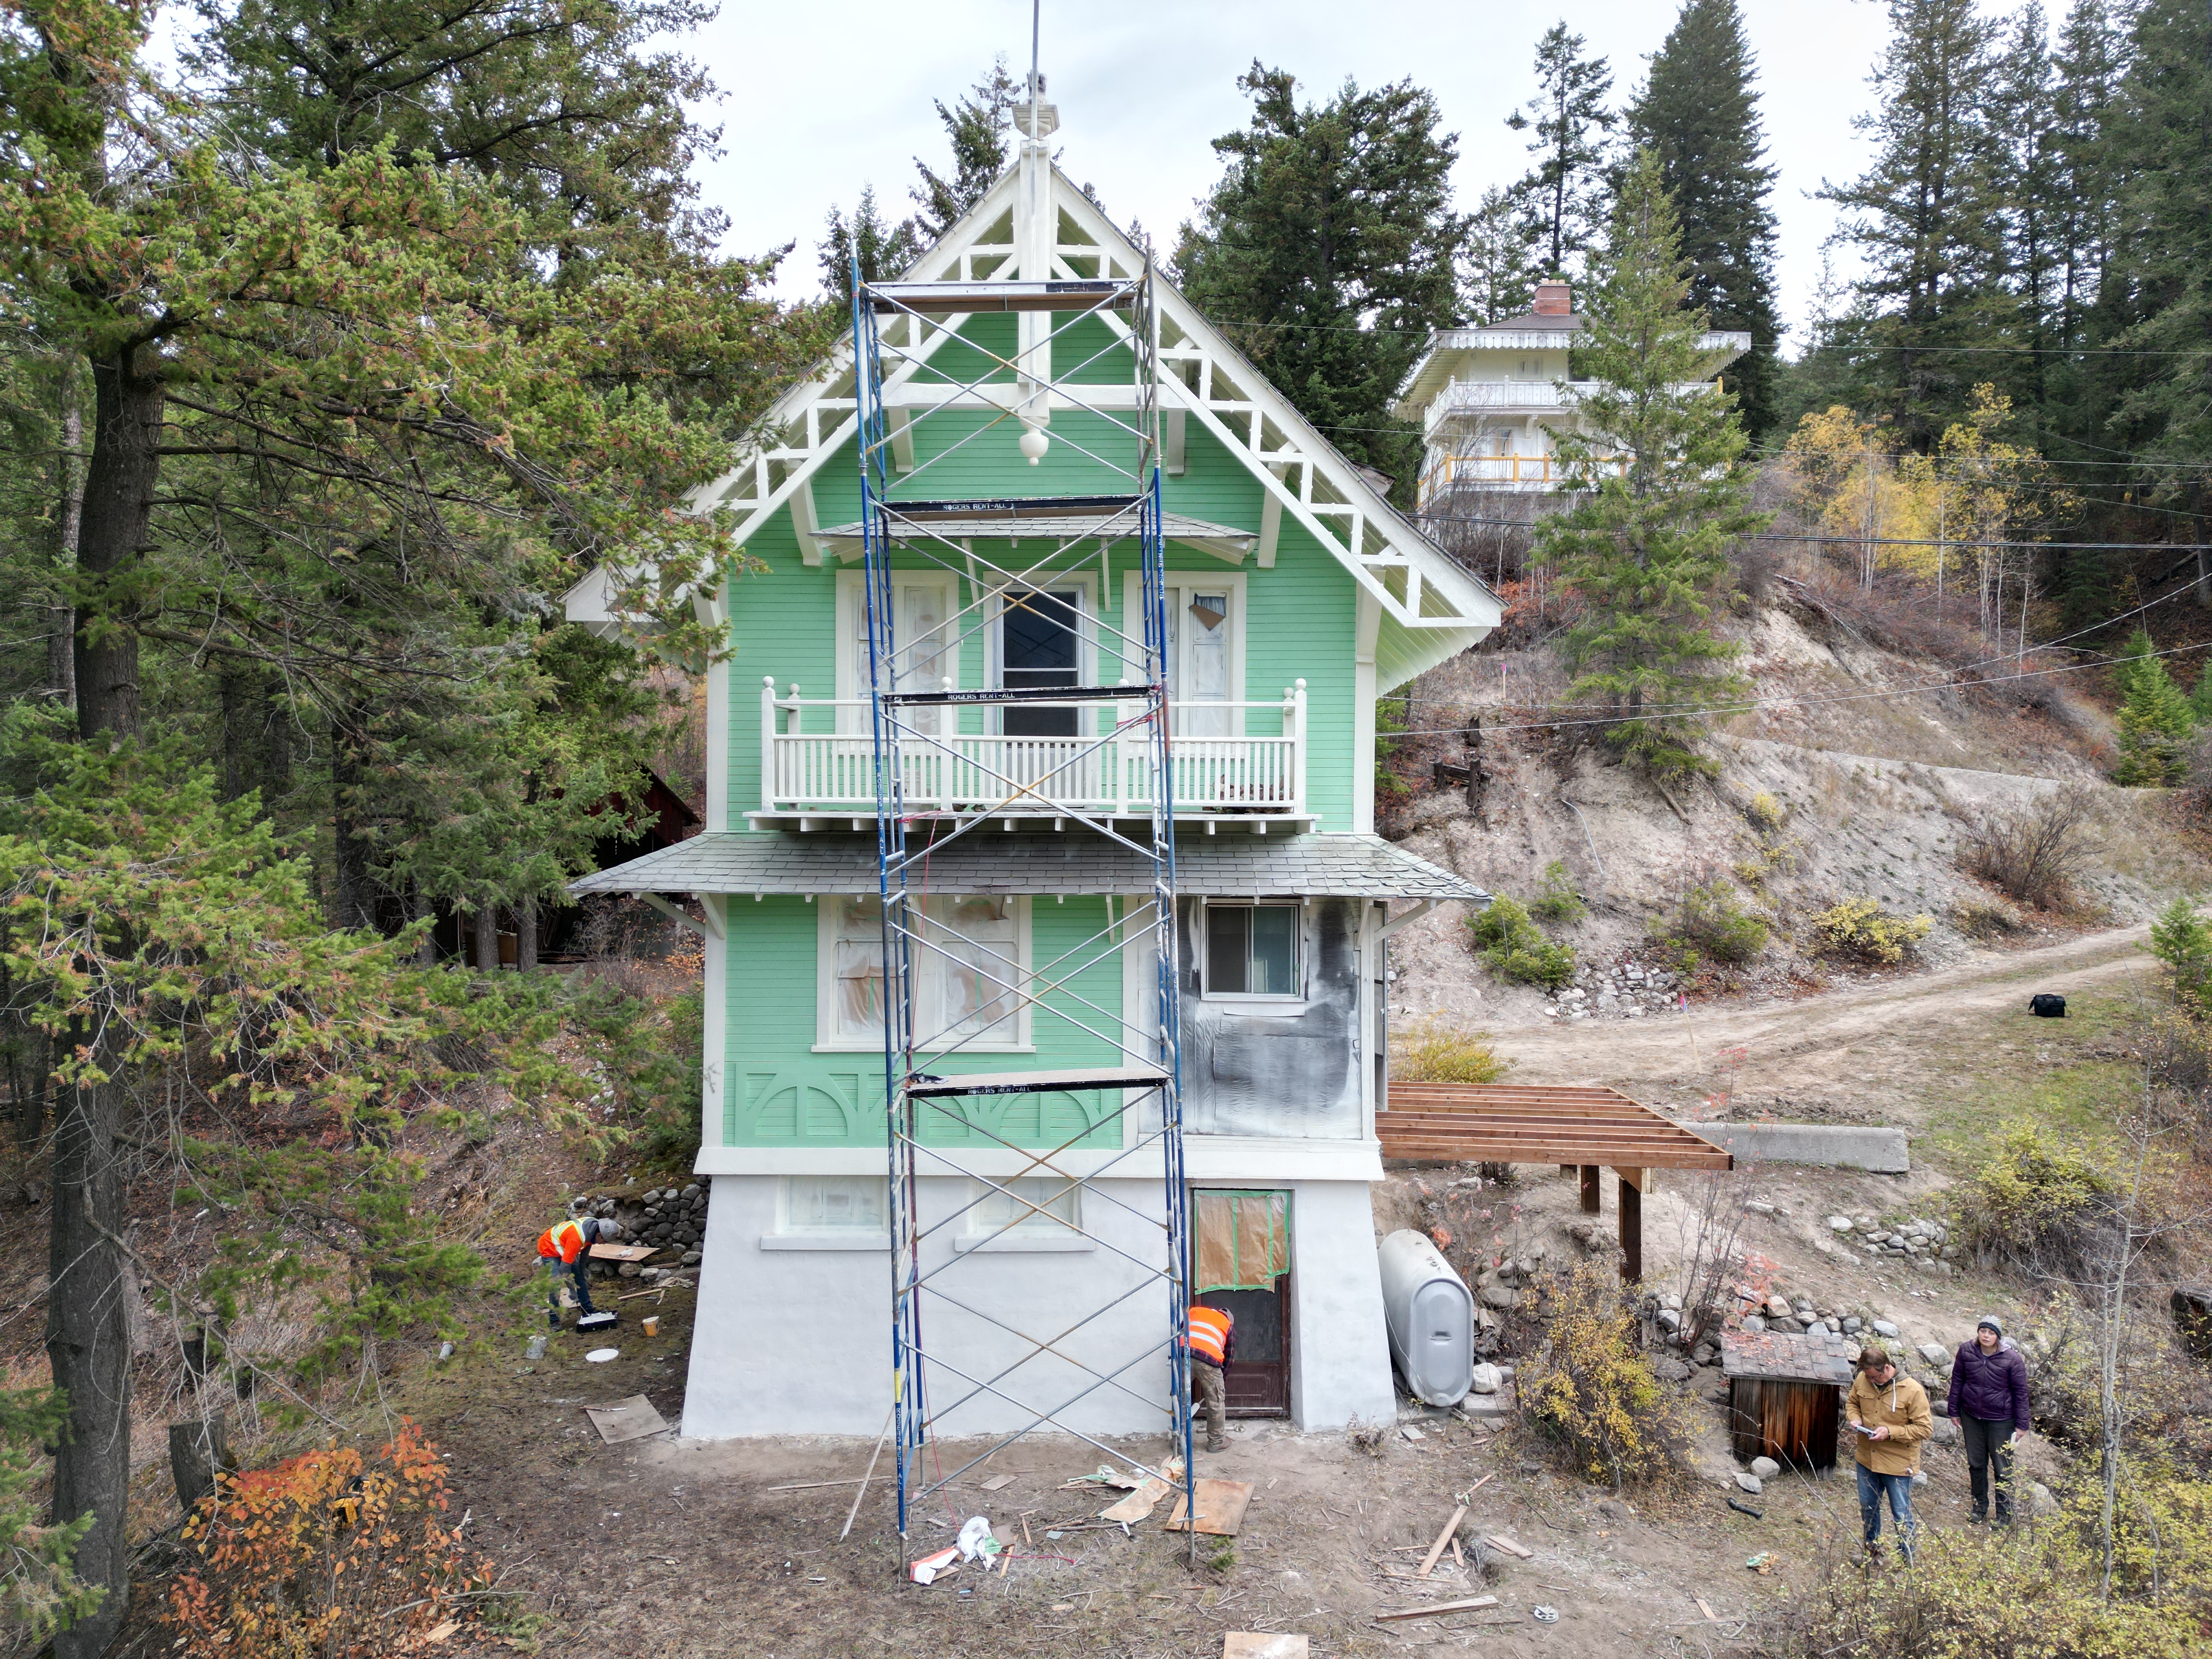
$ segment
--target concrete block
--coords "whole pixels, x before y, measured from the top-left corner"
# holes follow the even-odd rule
[[[1904,1174],[1910,1169],[1905,1131],[1890,1127],[1826,1125],[1708,1123],[1692,1126],[1695,1133],[1746,1161],[1860,1169],[1875,1173]]]

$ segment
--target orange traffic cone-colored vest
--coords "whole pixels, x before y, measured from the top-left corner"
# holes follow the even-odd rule
[[[1218,1366],[1225,1366],[1230,1334],[1233,1324],[1233,1316],[1222,1310],[1195,1304],[1188,1311],[1188,1346],[1194,1357]]]
[[[573,1264],[586,1246],[581,1229],[575,1220],[571,1219],[555,1225],[542,1234],[538,1243],[538,1251],[542,1258],[560,1260],[564,1266]]]

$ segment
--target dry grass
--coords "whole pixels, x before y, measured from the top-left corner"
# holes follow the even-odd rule
[[[1498,1056],[1487,1034],[1447,1028],[1438,1017],[1432,1016],[1408,1028],[1391,1046],[1390,1074],[1405,1082],[1493,1083],[1503,1078],[1511,1063]]]

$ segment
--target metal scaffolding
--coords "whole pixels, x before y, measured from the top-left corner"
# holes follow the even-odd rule
[[[1149,264],[1128,279],[863,283],[854,268],[853,317],[883,963],[881,973],[892,1255],[891,1412],[902,1536],[916,1503],[1025,1433],[1051,1428],[1100,1445],[1069,1414],[1102,1393],[1141,1402],[1180,1449],[1181,1470],[1144,1469],[1182,1488],[1186,1515],[1195,1515],[1188,1361],[1182,1338],[1189,1303],[1188,1213],[1179,1084],[1179,988],[1155,278]],[[1044,805],[1055,823],[1134,850],[1150,864],[1150,896],[1103,895],[1105,926],[1042,963],[927,902],[928,860],[951,843]],[[960,687],[942,665],[1008,617],[1051,611],[1050,582],[1093,562],[1109,580],[1113,554],[1134,544],[1141,574],[1139,616],[1086,618],[1123,663],[1121,684]],[[1006,1260],[976,1247],[1046,1215],[1136,1271],[1085,1307],[1075,1292],[1011,1313],[986,1283]],[[1091,494],[957,499],[947,486],[981,455],[1015,444],[1033,462],[1057,443],[1080,457]],[[985,1096],[1094,1095],[1100,1112],[1054,1146],[1024,1147],[963,1114],[962,1102]],[[1005,746],[988,765],[952,742],[963,719],[1000,721],[1015,707],[1079,711],[1051,743]],[[901,652],[895,572],[947,571],[966,585],[966,602]],[[1018,1425],[955,1468],[923,1466],[939,1425],[964,1405],[989,1401],[1008,1406]],[[1024,1072],[962,1068],[980,1040],[1018,1015],[1030,1021],[1035,1048],[1103,1062]],[[1015,313],[1018,343],[1010,356],[963,337],[981,366],[968,377],[930,367],[933,337],[990,313]],[[1143,960],[1147,939],[1156,979],[1149,1021],[1093,1000],[1085,970]],[[930,768],[983,766],[994,807],[923,811]],[[917,994],[918,969],[935,956],[978,988],[976,1006],[949,1011]],[[1108,1318],[1156,1291],[1166,1305],[1156,1333],[1120,1352]],[[1106,798],[1149,804],[1149,818],[1082,810],[1102,792],[1068,786],[1106,766],[1137,769]],[[1003,1179],[963,1158],[968,1148],[1019,1154]],[[951,1200],[923,1212],[921,1175],[957,1178]],[[1162,1186],[1158,1214],[1123,1195],[1156,1169]],[[1133,364],[1126,386],[1100,376],[1117,352]]]

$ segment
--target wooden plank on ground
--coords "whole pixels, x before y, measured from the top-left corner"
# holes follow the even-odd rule
[[[589,1255],[594,1259],[624,1262],[642,1261],[665,1247],[622,1245],[596,1243],[589,1247]]]
[[[1501,1552],[1523,1560],[1533,1559],[1534,1552],[1515,1541],[1493,1534],[1486,1535],[1486,1542]]]
[[[1254,1489],[1249,1483],[1200,1479],[1196,1483],[1197,1515],[1194,1530],[1202,1534],[1232,1537],[1237,1535]],[[1165,1525],[1168,1530],[1185,1530],[1185,1498],[1179,1492],[1173,1512]]]
[[[1499,1606],[1498,1598],[1492,1595],[1474,1598],[1376,1613],[1373,1616],[1379,1621],[1389,1621],[1438,1616],[1458,1612],[1476,1610]]]
[[[616,1444],[667,1431],[668,1425],[645,1395],[632,1396],[604,1407],[586,1407],[586,1414],[606,1443]]]
[[[1158,1477],[1147,1477],[1137,1487],[1101,1513],[1100,1518],[1112,1522],[1135,1522],[1146,1518],[1160,1499],[1165,1497],[1170,1489],[1168,1482]],[[1207,1483],[1200,1482],[1201,1488]]]
[[[1456,1507],[1425,1557],[1417,1576],[1425,1579],[1428,1577],[1447,1545],[1451,1542],[1462,1521],[1467,1513],[1467,1505],[1462,1503]]]
[[[1309,1637],[1303,1634],[1275,1634],[1239,1632],[1224,1632],[1223,1659],[1309,1659],[1310,1650]]]

